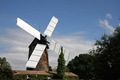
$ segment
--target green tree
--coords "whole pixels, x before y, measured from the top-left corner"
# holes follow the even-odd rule
[[[95,50],[93,54],[95,55],[95,56],[93,64],[94,64],[94,68],[95,78],[98,80],[116,80],[120,79],[120,27],[117,27],[114,33],[111,35],[110,36],[104,35],[101,37],[101,40],[97,40],[96,43],[97,48],[96,51]]]
[[[59,78],[62,79],[64,78],[65,66],[65,62],[63,50],[63,47],[61,47],[61,52],[59,56],[58,60],[57,73]]]
[[[95,75],[94,78],[98,80],[106,80],[107,78],[110,74],[108,76],[109,71],[109,67],[110,68],[108,63],[109,59],[108,61],[108,55],[107,57],[108,53],[107,55],[107,50],[109,42],[109,35],[108,37],[105,33],[101,38],[100,40],[97,40],[95,44],[97,48],[96,51],[94,51],[93,55],[94,53],[95,57],[93,63],[94,67],[94,71]]]
[[[94,57],[92,55],[86,54],[79,54],[81,55],[77,56],[68,63],[67,67],[68,67],[70,71],[78,75],[80,79],[88,80],[93,78],[93,73],[92,72],[93,68],[92,63]]]
[[[5,57],[1,58],[0,59],[0,79],[4,80],[8,80],[13,79],[13,75],[11,67],[9,61],[8,63]]]

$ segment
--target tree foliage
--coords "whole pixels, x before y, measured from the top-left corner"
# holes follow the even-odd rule
[[[96,44],[96,49],[91,50],[91,51],[88,53],[93,55],[92,56],[91,58],[86,57],[88,56],[83,55],[79,54],[81,55],[75,57],[74,59],[69,62],[68,66],[70,70],[71,71],[79,75],[79,77],[85,79],[86,76],[88,78],[85,80],[89,79],[94,80],[119,80],[120,78],[120,25],[119,28],[118,26],[112,35],[108,35],[104,34],[101,38],[101,39],[96,41],[95,46]],[[90,63],[91,65],[87,64]],[[88,76],[91,75],[91,77]],[[80,57],[81,56],[83,57]],[[87,63],[84,63],[85,62]]]
[[[71,72],[72,72],[78,75],[80,78],[85,80],[92,79],[93,76],[91,75],[93,75],[92,70],[92,66],[93,68],[92,64],[93,56],[88,54],[79,54],[81,55],[77,56],[69,62],[67,66]]]
[[[4,79],[8,80],[13,78],[13,75],[11,67],[9,61],[8,63],[5,57],[1,58],[0,59],[0,79],[1,79],[5,80]]]
[[[104,35],[100,38],[102,39],[96,42],[97,48],[95,53],[94,51],[95,56],[94,65],[95,69],[94,70],[96,74],[96,78],[102,80],[116,80],[120,79],[120,27],[117,27],[114,33],[111,35],[110,36]]]
[[[57,73],[59,78],[63,79],[65,70],[65,61],[63,51],[63,46],[61,49],[61,52],[59,56],[58,61]]]

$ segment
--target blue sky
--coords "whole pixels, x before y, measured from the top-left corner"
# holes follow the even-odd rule
[[[70,50],[71,50],[71,54],[74,56],[70,56],[70,60],[81,53],[87,52],[90,50],[89,49],[93,48],[93,45],[96,39],[100,39],[103,33],[112,34],[115,28],[119,25],[120,11],[120,0],[70,0],[1,0],[0,3],[0,56],[3,57],[3,56],[7,57],[10,61],[14,69],[23,69],[23,67],[22,67],[25,63],[26,60],[21,61],[21,60],[17,58],[13,58],[13,56],[19,56],[21,57],[26,56],[26,57],[23,58],[27,58],[27,52],[29,51],[26,49],[34,38],[27,33],[25,32],[16,25],[16,21],[17,17],[21,18],[22,19],[41,32],[44,32],[52,16],[56,16],[59,20],[59,21],[52,36],[52,38],[59,42]],[[15,62],[15,60],[22,63],[23,64],[21,67],[16,66],[17,62]],[[56,66],[56,62],[51,61],[50,59],[52,65]],[[22,56],[20,54],[20,52],[23,53]],[[19,53],[15,53],[19,51],[20,51]],[[27,39],[26,43],[24,40],[26,40]]]

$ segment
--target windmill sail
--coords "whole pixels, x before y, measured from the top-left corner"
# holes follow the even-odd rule
[[[41,57],[43,52],[44,52],[46,45],[38,44],[37,44],[33,52],[28,61],[26,65],[26,67],[32,68],[36,68],[37,65]]]
[[[51,36],[58,22],[58,19],[57,18],[53,16],[45,31],[44,34],[48,36],[48,37],[52,37]]]
[[[51,40],[50,45],[50,49],[59,55],[61,51],[60,52],[61,48],[61,45],[55,41],[53,40]],[[69,50],[64,47],[63,48],[64,57],[67,63],[68,60],[69,54],[70,53]]]
[[[31,26],[27,23],[22,20],[23,19],[17,18],[17,25],[21,28],[35,37],[40,40],[40,32]]]
[[[61,48],[60,44],[53,40],[50,42],[50,49],[56,53],[59,54],[61,49]]]
[[[69,50],[63,47],[63,51],[65,60],[66,60],[66,64],[67,64],[69,56],[69,52],[70,54]]]

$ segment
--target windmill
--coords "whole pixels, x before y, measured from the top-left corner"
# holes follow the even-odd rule
[[[40,32],[21,19],[19,18],[17,18],[17,26],[18,26],[36,38],[32,41],[32,42],[29,47],[29,51],[28,60],[26,64],[27,71],[28,70],[37,70],[44,71],[48,71],[49,64],[48,53],[48,49],[52,50],[53,51],[58,54],[60,53],[61,45],[54,40],[53,39],[49,42],[47,39],[47,37],[51,37],[52,34],[58,22],[58,19],[57,18],[53,16],[46,29],[44,32],[44,34],[40,34],[42,33]],[[69,55],[69,50],[67,50],[67,49],[63,47],[64,57],[67,62]]]

